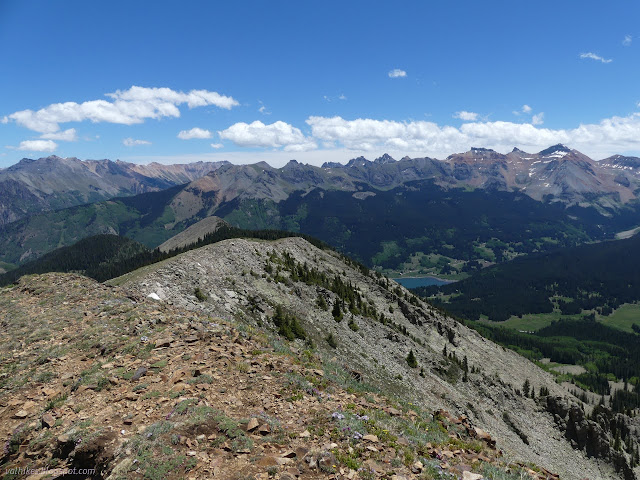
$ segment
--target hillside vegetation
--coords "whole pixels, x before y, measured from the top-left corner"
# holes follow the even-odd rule
[[[585,368],[585,373],[560,375],[563,379],[570,380],[578,386],[596,393],[616,411],[635,413],[640,406],[640,334],[640,317],[635,316],[630,307],[640,300],[640,273],[637,268],[640,261],[640,236],[627,239],[580,246],[516,259],[507,263],[487,268],[460,282],[439,287],[421,287],[414,290],[441,307],[467,320],[483,335],[534,360],[549,359],[557,364],[579,365]],[[624,305],[631,318],[608,321],[614,311]],[[612,389],[609,382],[625,382],[624,390]],[[507,329],[500,324],[508,319]]]
[[[549,313],[556,307],[565,315],[580,314],[584,311],[593,311],[602,315],[607,315],[624,303],[632,303],[640,300],[640,245],[640,235],[627,239],[580,246],[516,259],[510,262],[487,268],[462,281],[439,287],[422,287],[417,290],[424,295],[435,295],[434,300],[446,306],[449,311],[465,318],[476,320],[483,316],[495,321],[503,321],[514,315]]]
[[[23,275],[39,273],[58,272],[73,272],[82,274],[99,281],[103,281],[126,274],[143,266],[159,262],[189,250],[231,238],[250,238],[270,240],[295,236],[301,236],[320,248],[328,248],[326,244],[309,236],[278,230],[245,230],[221,224],[216,230],[180,247],[165,251],[158,249],[152,250],[137,242],[117,235],[98,235],[86,238],[70,246],[57,249],[36,260],[23,265],[0,276],[0,286],[14,282]]]

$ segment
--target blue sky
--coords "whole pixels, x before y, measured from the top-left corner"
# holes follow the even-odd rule
[[[515,146],[531,152],[561,142],[599,159],[614,153],[640,153],[640,50],[639,3],[626,0],[609,2],[419,1],[393,2],[349,1],[120,2],[0,0],[0,168],[10,165],[22,158],[49,155],[120,159],[144,163],[155,161],[168,163],[226,159],[243,163],[264,160],[279,166],[292,157],[304,162],[345,161],[361,154],[372,159],[382,154],[443,157],[476,145],[506,152]]]

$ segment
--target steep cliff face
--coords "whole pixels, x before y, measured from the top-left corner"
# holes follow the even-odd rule
[[[638,478],[630,464],[630,458],[638,455],[637,445],[633,445],[638,437],[638,431],[634,419],[622,414],[614,414],[608,407],[598,406],[591,411],[589,415],[585,413],[584,407],[577,402],[564,397],[548,396],[541,404],[553,417],[556,424],[575,449],[583,451],[591,458],[602,459],[612,464],[618,473],[626,480],[631,480]]]
[[[431,410],[444,408],[456,416],[463,415],[475,425],[491,435],[508,458],[538,464],[567,478],[618,478],[610,461],[623,471],[611,456],[600,455],[598,449],[586,449],[584,442],[573,439],[545,406],[544,400],[526,397],[519,393],[526,379],[538,396],[541,387],[554,397],[567,398],[568,394],[551,376],[515,353],[498,346],[425,304],[393,282],[360,268],[334,253],[317,249],[303,240],[294,238],[270,242],[231,240],[188,252],[163,263],[146,267],[114,281],[160,302],[215,316],[232,317],[257,328],[266,327],[291,338],[302,350],[312,344],[320,356],[351,372],[353,376],[371,387]],[[580,418],[570,417],[570,408],[565,415],[567,425],[578,425],[576,431],[583,432]],[[410,351],[417,363],[408,360]]]

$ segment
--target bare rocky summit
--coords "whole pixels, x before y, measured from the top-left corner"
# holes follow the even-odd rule
[[[4,445],[0,460],[5,478],[190,479],[374,479],[462,478],[466,480],[499,477],[507,480],[557,478],[542,467],[514,461],[497,447],[494,439],[465,416],[455,416],[443,410],[431,411],[427,404],[413,404],[368,389],[338,363],[325,362],[317,354],[291,346],[267,331],[157,301],[125,289],[109,287],[70,273],[25,277],[17,285],[0,290],[1,321],[0,344],[0,435]]]
[[[573,398],[550,375],[522,357],[493,343],[422,302],[395,283],[359,268],[334,252],[320,250],[301,239],[291,238],[272,242],[230,240],[191,251],[167,261],[141,269],[113,282],[155,299],[161,304],[175,306],[203,314],[233,319],[256,328],[269,328],[283,332],[283,324],[295,331],[294,317],[305,333],[294,344],[300,351],[313,345],[317,354],[336,369],[348,371],[365,386],[429,410],[445,409],[455,417],[464,416],[475,426],[489,433],[508,459],[541,466],[566,478],[620,478],[608,461],[613,457],[604,431],[602,439],[608,445],[599,458],[587,456],[586,445],[571,444],[570,433],[560,427],[548,407],[548,398],[561,398],[582,410],[589,408]],[[525,380],[534,388],[536,399],[523,396],[520,392]],[[409,351],[416,357],[418,367],[412,368],[407,362]],[[340,321],[336,321],[335,304],[340,305]],[[350,295],[341,290],[351,291],[352,305],[344,299]],[[629,468],[624,478],[634,478]],[[538,399],[541,388],[548,393]]]

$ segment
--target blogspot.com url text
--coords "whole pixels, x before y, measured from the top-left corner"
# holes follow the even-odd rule
[[[55,477],[67,475],[85,475],[89,476],[96,474],[96,469],[64,468],[45,468],[47,467],[40,468],[18,467],[5,469],[5,475],[51,475]]]

